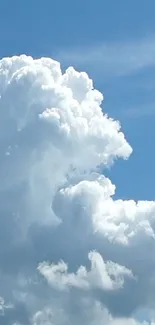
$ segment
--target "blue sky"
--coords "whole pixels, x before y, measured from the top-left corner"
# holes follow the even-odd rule
[[[128,162],[118,161],[110,172],[112,179],[117,185],[117,195],[129,198],[142,199],[154,199],[154,171],[155,159],[154,146],[155,130],[154,126],[155,116],[155,94],[154,90],[155,74],[155,22],[154,18],[155,6],[154,0],[136,0],[126,1],[122,0],[114,1],[93,0],[77,1],[68,0],[64,1],[60,0],[55,1],[47,0],[13,0],[0,0],[0,57],[24,53],[37,57],[44,56],[50,56],[60,59],[62,66],[74,65],[79,70],[86,70],[93,79],[96,87],[103,92],[105,97],[104,109],[110,116],[120,120],[126,136],[134,151]]]

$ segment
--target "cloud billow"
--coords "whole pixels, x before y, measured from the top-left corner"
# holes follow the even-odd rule
[[[4,58],[0,62],[0,228],[0,324],[62,325],[69,324],[106,324],[111,325],[124,324],[135,325],[139,322],[133,318],[133,313],[141,308],[146,307],[149,311],[153,307],[155,283],[154,261],[155,245],[154,219],[155,211],[155,202],[114,200],[115,186],[100,172],[112,165],[117,158],[127,159],[133,151],[121,130],[119,122],[109,118],[102,110],[103,95],[93,87],[93,82],[86,73],[77,71],[71,66],[63,74],[59,63],[49,58],[34,59],[24,55],[18,57]]]

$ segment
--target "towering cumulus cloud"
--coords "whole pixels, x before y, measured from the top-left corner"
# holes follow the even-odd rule
[[[105,169],[113,164],[116,158],[127,159],[133,151],[121,131],[119,122],[109,118],[102,110],[103,95],[93,87],[93,83],[85,72],[76,72],[71,66],[63,74],[58,62],[48,58],[35,59],[23,55],[18,57],[5,58],[0,61],[0,325],[66,325],[70,324],[135,325],[141,323],[136,318],[136,314],[144,309],[148,312],[154,309],[155,286],[155,202],[114,200],[115,186],[103,174]]]

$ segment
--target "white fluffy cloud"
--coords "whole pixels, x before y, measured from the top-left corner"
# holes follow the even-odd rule
[[[68,273],[68,267],[62,260],[59,264],[55,265],[50,265],[46,263],[40,264],[38,268],[41,274],[46,278],[50,285],[57,288],[61,290],[65,290],[69,287],[76,287],[82,290],[87,290],[93,288],[93,287],[105,290],[114,290],[118,289],[122,287],[124,282],[124,276],[132,277],[132,272],[124,267],[119,265],[115,263],[109,262],[105,263],[103,259],[99,253],[95,252],[90,252],[88,256],[91,263],[91,270],[88,272],[84,266],[80,266],[76,273],[77,274],[72,273]]]
[[[56,211],[57,211],[63,219],[66,213],[74,218],[77,208],[78,207],[79,216],[76,218],[84,218],[88,215],[94,231],[100,233],[110,241],[119,242],[125,245],[129,244],[133,240],[142,233],[155,239],[154,229],[153,226],[155,215],[155,202],[139,201],[136,205],[136,202],[132,200],[126,201],[118,200],[114,201],[111,197],[115,193],[115,188],[111,183],[109,179],[107,179],[103,176],[99,176],[94,180],[86,181],[82,181],[75,185],[60,189],[55,200]],[[61,211],[59,206],[61,201]],[[88,225],[88,219],[87,221],[87,227]]]
[[[4,308],[4,300],[0,299],[0,310],[3,310],[3,317],[0,316],[0,324],[53,325],[78,324],[106,324],[111,325],[122,324],[137,325],[138,321],[134,319],[134,312],[144,307],[149,311],[153,308],[155,281],[155,202],[114,200],[115,186],[101,172],[107,167],[111,166],[117,158],[127,159],[133,151],[121,131],[120,123],[111,119],[102,111],[103,94],[93,88],[93,82],[86,73],[76,71],[71,67],[62,73],[59,62],[47,58],[35,59],[24,55],[17,57],[5,58],[0,61],[0,222],[0,293],[6,301],[11,301],[13,309]]]

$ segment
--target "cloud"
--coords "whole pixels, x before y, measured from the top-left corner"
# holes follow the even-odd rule
[[[137,72],[143,69],[149,68],[153,68],[155,65],[155,53],[154,36],[149,36],[151,37],[147,37],[133,41],[110,43],[111,42],[97,44],[82,48],[72,48],[60,51],[55,56],[62,62],[66,65],[71,64],[75,66],[80,66],[80,68],[86,68],[90,71],[95,71],[100,74],[104,75],[104,78],[110,77],[119,76],[129,75]]]
[[[119,265],[115,263],[109,262],[105,263],[102,257],[99,253],[95,252],[91,252],[87,255],[91,263],[91,270],[88,272],[84,266],[80,266],[76,273],[77,274],[72,273],[68,273],[68,266],[62,261],[55,265],[54,264],[50,265],[46,263],[41,263],[38,268],[39,272],[46,278],[50,285],[55,287],[61,290],[65,290],[69,287],[76,287],[84,290],[88,290],[94,287],[99,288],[105,290],[116,290],[122,287],[124,282],[124,276],[132,277],[132,272],[124,267]]]
[[[129,159],[132,149],[121,130],[120,123],[108,117],[102,110],[103,95],[93,87],[93,82],[86,73],[80,73],[70,66],[63,74],[59,63],[49,58],[35,59],[22,55],[18,57],[5,58],[0,61],[0,222],[0,295],[4,298],[0,299],[0,309],[4,311],[0,320],[0,324],[66,325],[70,323],[75,325],[80,323],[91,324],[139,324],[134,315],[140,308],[146,308],[149,312],[154,308],[155,276],[155,263],[154,259],[155,247],[155,202],[143,201],[135,202],[134,200],[126,201],[114,199],[116,188],[108,178],[103,175],[105,169],[111,167],[117,158]],[[12,304],[13,308],[5,308],[4,300]]]
[[[89,316],[88,314],[84,312],[85,316],[84,319],[88,324],[95,325],[96,323],[100,325],[104,324],[109,325],[154,325],[154,322],[149,323],[147,322],[143,322],[141,323],[137,321],[132,318],[127,319],[123,318],[121,319],[119,318],[115,319],[110,315],[106,309],[101,306],[97,301],[93,306],[89,304]],[[43,324],[48,325],[54,325],[56,320],[57,324],[67,324],[68,319],[63,315],[63,311],[61,310],[60,314],[56,316],[51,310],[47,309],[46,309],[42,311],[38,311],[34,316],[32,320],[32,324],[35,325],[39,325]],[[79,324],[75,317],[73,315],[72,320],[72,324],[76,324],[77,325]],[[85,309],[87,302],[83,302],[83,308]],[[62,323],[62,319],[63,317],[63,321]]]
[[[10,309],[14,307],[10,304],[5,304],[5,302],[3,298],[4,297],[0,297],[0,314],[4,315],[5,309]]]

